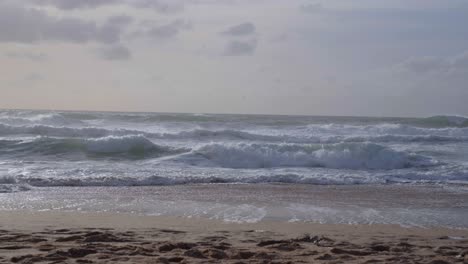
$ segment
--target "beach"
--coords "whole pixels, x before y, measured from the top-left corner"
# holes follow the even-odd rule
[[[298,263],[365,264],[381,263],[418,264],[468,264],[468,26],[468,0],[353,1],[285,0],[0,0],[0,152],[0,263],[35,264],[119,263],[124,264],[160,263],[293,264]]]
[[[455,192],[450,189],[431,186],[409,187],[403,186],[312,186],[276,184],[260,185],[250,185],[202,184],[204,185],[100,188],[71,187],[42,189],[1,195],[3,208],[0,214],[0,261],[6,263],[260,263],[466,263],[468,259],[468,230],[466,226],[466,192]],[[314,213],[308,208],[309,215],[289,214],[283,203],[307,204],[313,203],[319,209]],[[258,216],[259,208],[263,210],[263,215]],[[414,209],[414,216],[407,212]],[[306,215],[312,218],[305,222]],[[182,192],[185,199],[179,199]]]
[[[442,228],[404,228],[394,225],[338,225],[303,223],[265,222],[237,224],[214,220],[156,216],[142,216],[127,214],[103,213],[17,212],[3,212],[0,216],[0,263],[205,263],[440,263],[468,263],[468,231]]]
[[[468,126],[453,117],[410,118],[327,117],[95,112],[65,112],[4,110],[0,115],[0,260],[5,263],[376,263],[466,263],[468,231],[468,165],[465,160],[468,150]]]

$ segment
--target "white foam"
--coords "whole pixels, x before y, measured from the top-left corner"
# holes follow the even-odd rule
[[[342,143],[322,146],[314,145],[272,144],[211,144],[198,149],[193,153],[203,157],[217,165],[228,168],[263,168],[286,167],[322,167],[340,169],[398,169],[410,167],[430,166],[437,163],[429,158],[409,153],[396,151],[381,145],[370,143]]]
[[[255,223],[261,221],[266,215],[268,211],[264,208],[251,205],[247,204],[239,204],[241,205],[231,206],[223,209],[216,213],[210,219],[222,220],[226,222],[235,223]]]
[[[11,184],[22,183],[45,186],[71,186],[158,185],[225,182],[230,183],[249,183],[278,182],[308,184],[358,184],[396,182],[401,183],[453,183],[457,181],[465,184],[468,180],[468,164],[465,158],[468,152],[468,128],[462,123],[465,117],[442,117],[404,119],[352,118],[277,117],[206,115],[199,116],[174,114],[128,113],[86,113],[18,111],[0,111],[0,177],[7,176]]]
[[[197,129],[185,131],[169,133],[150,132],[146,129],[138,130],[134,129],[122,128],[113,129],[98,127],[75,127],[40,125],[29,125],[17,126],[0,123],[0,135],[6,136],[11,135],[36,135],[54,137],[74,137],[93,138],[109,136],[125,136],[142,135],[148,138],[164,140],[219,141],[246,141],[269,142],[308,143],[370,142],[468,142],[468,128],[422,128],[399,125],[384,125],[362,126],[336,125],[310,125],[304,129],[282,130],[276,131],[276,134],[265,134],[264,130],[252,131],[248,131],[230,129],[220,130]]]
[[[397,124],[381,123],[383,124],[365,125],[366,126],[358,125],[330,124],[324,125],[312,124],[297,132],[299,134],[304,134],[321,136],[325,135],[348,136],[352,135],[355,136],[380,136],[384,135],[403,136],[434,136],[457,137],[468,137],[468,128],[451,127],[435,128],[431,128],[419,127],[402,124]]]
[[[22,113],[17,113],[8,115],[4,114],[0,116],[0,123],[12,125],[47,125],[56,126],[75,125],[79,125],[84,123],[80,120],[74,119],[70,119],[59,113],[42,113],[38,114]]]

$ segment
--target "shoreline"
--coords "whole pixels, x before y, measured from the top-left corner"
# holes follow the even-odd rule
[[[408,228],[392,225],[355,225],[333,224],[295,223],[268,221],[238,224],[200,218],[192,218],[105,213],[49,212],[4,211],[0,212],[0,263],[29,263],[57,261],[61,263],[171,263],[331,263],[349,263],[398,262],[413,261],[425,263],[468,263],[468,230],[441,228]]]
[[[262,221],[303,222],[341,224],[392,224],[411,227],[431,227],[468,228],[466,220],[468,216],[468,191],[463,187],[462,189],[440,186],[368,185],[347,186],[337,185],[263,184],[199,184],[195,185],[116,187],[38,187],[25,192],[7,193],[0,194],[0,211],[28,210],[34,212],[54,212],[127,213],[142,215],[157,215],[171,217],[182,216],[194,219],[198,218],[221,220],[228,222],[251,223]]]
[[[139,229],[175,229],[190,232],[213,231],[234,231],[257,230],[275,232],[281,235],[292,235],[296,236],[311,233],[315,230],[330,234],[339,234],[343,232],[347,232],[359,234],[364,233],[372,235],[382,234],[405,235],[415,235],[426,236],[429,232],[431,236],[450,236],[459,237],[464,236],[468,240],[468,228],[432,227],[408,227],[392,224],[336,224],[305,222],[263,221],[252,223],[237,223],[199,217],[167,216],[156,216],[125,213],[85,212],[41,212],[14,210],[16,211],[0,211],[0,229],[21,230],[30,231],[65,226],[69,228],[110,228],[118,230]]]

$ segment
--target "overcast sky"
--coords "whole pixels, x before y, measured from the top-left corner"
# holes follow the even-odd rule
[[[468,115],[468,0],[333,0],[321,1],[293,0],[0,0],[0,108],[178,112],[335,115],[398,116],[428,116],[436,114],[453,114]]]

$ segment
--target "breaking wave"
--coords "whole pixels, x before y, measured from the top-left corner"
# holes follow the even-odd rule
[[[327,174],[322,171],[305,174],[273,172],[269,175],[245,175],[235,174],[218,176],[208,175],[200,175],[196,176],[184,175],[175,176],[173,175],[163,175],[144,176],[140,175],[128,176],[109,175],[105,176],[100,176],[96,175],[83,177],[27,177],[19,179],[16,183],[0,183],[0,189],[3,185],[4,192],[25,191],[35,187],[87,186],[159,186],[193,184],[216,184],[223,183],[230,184],[249,183],[253,184],[272,183],[301,184],[324,185],[344,185],[367,184],[410,183],[449,183],[466,182],[468,178],[468,171],[458,168],[441,176],[440,171],[432,171],[409,172],[402,170],[398,173],[386,171],[381,171],[372,173],[363,171],[349,172],[343,175],[331,173]]]
[[[50,155],[67,154],[80,153],[100,155],[102,156],[107,155],[111,156],[120,154],[132,157],[142,157],[140,158],[156,157],[178,153],[181,150],[178,150],[155,144],[143,136],[139,135],[132,135],[130,136],[109,136],[95,139],[61,138],[39,137],[24,141],[16,140],[4,140],[0,141],[1,150],[0,153],[7,153],[11,155],[28,155],[33,154]]]
[[[363,170],[367,169],[378,170],[385,170],[431,166],[438,164],[433,159],[423,156],[410,153],[397,151],[381,145],[370,143],[342,143],[327,145],[305,145],[283,144],[243,144],[232,144],[228,145],[212,144],[202,147],[192,152],[188,158],[201,157],[209,162],[203,164],[203,159],[200,163],[206,166],[219,166],[227,168],[252,168],[299,167],[320,167],[336,169],[344,169]]]
[[[426,118],[420,119],[418,123],[428,126],[433,127],[468,127],[468,117],[460,116],[438,115],[440,116],[434,116]]]
[[[465,159],[468,152],[468,118],[460,116],[436,116],[425,118],[319,117],[170,114],[142,113],[69,112],[14,110],[0,110],[0,192],[12,192],[26,190],[30,186],[103,186],[164,185],[198,183],[254,183],[273,182],[311,184],[356,184],[398,182],[461,182],[466,185],[468,177],[468,164]]]
[[[24,114],[18,113],[14,115],[10,115],[4,113],[4,114],[0,115],[0,123],[12,125],[32,125],[36,124],[47,125],[59,126],[74,125],[80,125],[84,123],[81,120],[72,118],[69,118],[62,114],[58,113],[53,113],[29,114]]]
[[[174,155],[174,160],[197,166],[211,166],[227,168],[251,168],[300,167],[310,168],[315,167],[361,170],[369,169],[374,170],[386,170],[437,165],[433,159],[417,154],[394,150],[385,146],[369,142],[359,143],[310,144],[272,143],[209,143],[193,149],[185,148],[175,148],[156,144],[142,135],[130,135],[128,136],[111,136],[87,139],[77,138],[63,138],[37,137],[27,140],[0,140],[0,154],[6,154],[13,157],[17,156],[42,155],[61,155],[61,158],[70,158],[65,154],[86,154],[87,156],[112,157],[118,156],[128,158],[148,159]]]

